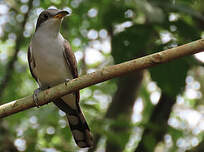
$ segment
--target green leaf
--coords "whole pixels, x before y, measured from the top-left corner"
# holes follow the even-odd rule
[[[189,65],[188,64],[185,60],[185,58],[180,59],[176,60],[167,63],[158,65],[154,67],[149,70],[150,71],[152,80],[156,82],[158,86],[162,89],[163,92],[173,97],[174,97],[181,92],[184,88],[185,84],[185,80],[187,73],[189,69]]]
[[[145,53],[143,52],[146,50],[144,50],[147,46],[148,42],[149,42],[152,31],[152,27],[147,25],[135,25],[129,28],[128,28],[124,31],[115,35],[112,40],[112,54],[114,58],[114,60],[116,64],[136,58],[138,56],[140,56]]]

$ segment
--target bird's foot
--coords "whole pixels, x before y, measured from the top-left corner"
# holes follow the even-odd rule
[[[41,88],[39,88],[35,90],[33,96],[33,100],[37,108],[41,107],[40,106],[38,102],[38,95],[41,90]]]
[[[65,85],[67,85],[67,83],[71,80],[69,79],[65,79]]]

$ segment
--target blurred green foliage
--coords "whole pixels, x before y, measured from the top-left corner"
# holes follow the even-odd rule
[[[80,74],[88,73],[109,65],[116,64],[193,41],[203,37],[204,21],[204,2],[200,0],[147,0],[143,1],[135,0],[63,0],[52,0],[48,1],[32,0],[1,0],[0,6],[0,88],[6,79],[5,88],[0,90],[0,100],[1,104],[30,95],[37,86],[29,71],[26,54],[28,45],[34,31],[37,18],[41,11],[50,7],[72,10],[72,15],[64,19],[61,28],[61,32],[65,38],[69,40],[77,58]],[[186,57],[148,69],[144,72],[143,79],[135,100],[135,104],[132,117],[126,120],[125,113],[118,113],[119,117],[115,118],[108,118],[106,113],[109,106],[115,93],[119,87],[117,81],[111,80],[81,90],[81,105],[94,135],[98,137],[98,147],[88,151],[112,151],[106,147],[106,139],[113,141],[114,145],[118,147],[123,147],[122,151],[129,152],[138,151],[137,146],[144,142],[143,145],[146,146],[147,152],[154,151],[184,151],[192,148],[203,142],[203,124],[204,120],[203,115],[204,73],[203,64],[193,57]],[[56,151],[65,152],[79,151],[79,149],[74,143],[70,132],[66,124],[63,112],[60,111],[51,103],[38,109],[34,108],[10,116],[0,121],[0,151],[4,152],[9,151],[39,151],[54,152]],[[162,124],[153,124],[151,116],[159,100],[160,95],[164,94],[175,99],[173,108],[169,107],[171,112],[170,117],[165,120],[161,120]],[[162,141],[158,140],[154,134],[155,126],[157,131],[163,129],[162,125],[168,126],[166,131],[162,136]],[[113,133],[109,126],[119,127],[128,129],[128,131],[120,131]],[[148,128],[153,131],[143,138],[142,134]],[[11,68],[7,66],[12,59],[13,61]],[[10,72],[11,77],[5,78],[8,72]],[[13,58],[15,51],[18,51],[16,58]],[[185,117],[186,113],[190,114]]]

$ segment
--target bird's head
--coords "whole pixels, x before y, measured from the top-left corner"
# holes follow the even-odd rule
[[[36,31],[40,29],[50,32],[59,32],[60,27],[62,20],[65,16],[69,14],[69,12],[64,10],[52,9],[48,9],[41,12],[41,13],[38,18],[36,27]]]

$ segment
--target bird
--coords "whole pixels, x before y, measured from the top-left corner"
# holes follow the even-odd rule
[[[60,28],[63,18],[69,14],[69,12],[64,10],[50,8],[45,10],[41,12],[37,20],[36,28],[31,40],[28,50],[27,56],[30,70],[31,74],[38,84],[39,88],[35,90],[33,95],[33,99],[36,105],[39,106],[37,96],[40,91],[47,89],[58,84],[78,77],[77,62],[69,42],[64,38],[60,32]],[[66,117],[73,136],[76,143],[80,148],[93,147],[93,137],[91,133],[88,125],[83,114],[79,104],[80,96],[79,90],[75,92],[63,96],[53,101],[56,106],[66,114]]]

